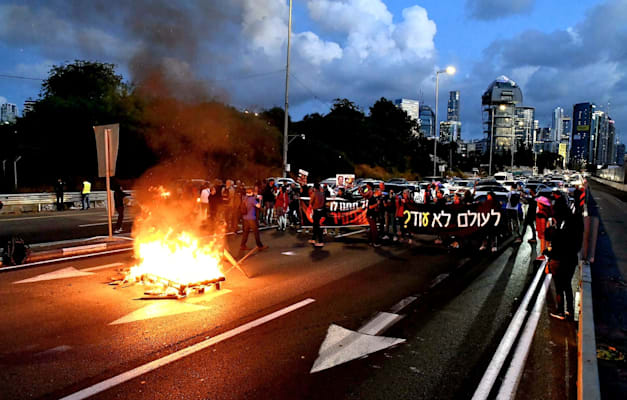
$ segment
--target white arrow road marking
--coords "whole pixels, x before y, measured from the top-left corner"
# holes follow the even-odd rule
[[[14,284],[29,283],[33,282],[49,280],[66,278],[93,275],[93,272],[84,272],[72,267],[62,269],[30,278],[14,282]]]
[[[284,251],[286,252],[281,252],[282,255],[291,256],[296,255],[296,253],[292,251]]]
[[[117,263],[112,263],[99,266],[82,269],[82,271],[92,272],[95,271],[105,269],[122,266],[124,265],[124,263],[116,262]]]
[[[315,373],[364,356],[390,347],[405,342],[405,339],[369,335],[349,330],[334,324],[329,327],[326,337],[321,346],[318,357],[315,361],[310,373]]]
[[[151,304],[128,314],[127,315],[112,322],[109,325],[123,324],[137,321],[185,313],[200,311],[208,309],[209,307],[181,302],[175,302],[159,300],[157,303]]]
[[[209,301],[214,298],[223,294],[232,292],[227,289],[218,290],[214,291],[203,296],[191,297],[184,302],[180,301],[175,301],[157,300],[157,302],[146,306],[130,313],[108,324],[113,325],[129,323],[137,321],[191,312],[202,311],[210,307],[194,304],[195,303]]]
[[[188,347],[125,372],[65,397],[60,400],[81,400],[89,397],[132,379],[141,375],[157,369],[165,365],[190,355],[245,332],[255,327],[259,326],[303,307],[316,301],[313,299],[309,298],[247,323],[236,328],[213,337]]]

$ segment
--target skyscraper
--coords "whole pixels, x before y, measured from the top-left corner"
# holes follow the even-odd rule
[[[534,139],[535,108],[522,106],[515,108],[515,118],[514,125],[516,141],[518,145],[523,145],[527,148],[531,149],[533,147]]]
[[[417,121],[420,119],[419,112],[419,100],[406,99],[402,98],[394,101],[394,104],[399,108],[406,112],[410,117]]]
[[[0,105],[0,122],[5,123],[3,122],[15,123],[18,114],[18,110],[16,104],[7,103],[3,103],[5,104]]]
[[[579,103],[574,105],[572,119],[572,133],[570,154],[571,166],[575,169],[585,168],[589,163],[589,157],[591,146],[591,125],[592,115],[596,108],[595,104],[589,103]]]
[[[490,143],[494,142],[494,152],[498,153],[502,153],[506,151],[515,151],[514,141],[515,137],[514,121],[516,105],[522,103],[523,99],[521,88],[516,83],[505,76],[501,76],[494,80],[489,86],[482,96],[482,100],[484,121],[484,132]]]
[[[450,91],[449,96],[447,112],[447,121],[460,121],[460,91]]]
[[[564,116],[564,109],[560,107],[556,107],[553,111],[552,116],[551,131],[551,135],[549,139],[550,144],[548,147],[550,152],[557,152],[560,141],[563,133],[562,120]]]
[[[435,137],[435,114],[431,108],[427,105],[423,105],[419,107],[420,125],[420,135],[424,137]]]

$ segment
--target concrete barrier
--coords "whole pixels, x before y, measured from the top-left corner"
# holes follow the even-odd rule
[[[590,176],[589,175],[588,179],[592,179],[597,182],[614,188],[621,191],[627,191],[627,184],[623,184],[596,177]]]

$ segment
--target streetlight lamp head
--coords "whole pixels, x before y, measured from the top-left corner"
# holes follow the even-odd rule
[[[502,105],[499,105],[499,110],[503,111],[504,109],[505,111],[506,107],[504,104],[500,104]]]
[[[451,75],[455,74],[456,70],[457,69],[453,66],[448,66],[446,69],[446,73],[450,75]]]

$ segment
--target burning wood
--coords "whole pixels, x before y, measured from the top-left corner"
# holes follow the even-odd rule
[[[186,231],[175,235],[171,228],[165,235],[159,230],[146,232],[135,239],[135,256],[138,260],[137,265],[131,267],[117,283],[122,284],[142,283],[153,287],[144,294],[158,298],[182,298],[193,292],[198,293],[204,293],[206,289],[212,286],[219,290],[221,282],[226,280],[221,270],[222,252],[213,242],[205,245],[200,244],[199,239]]]

